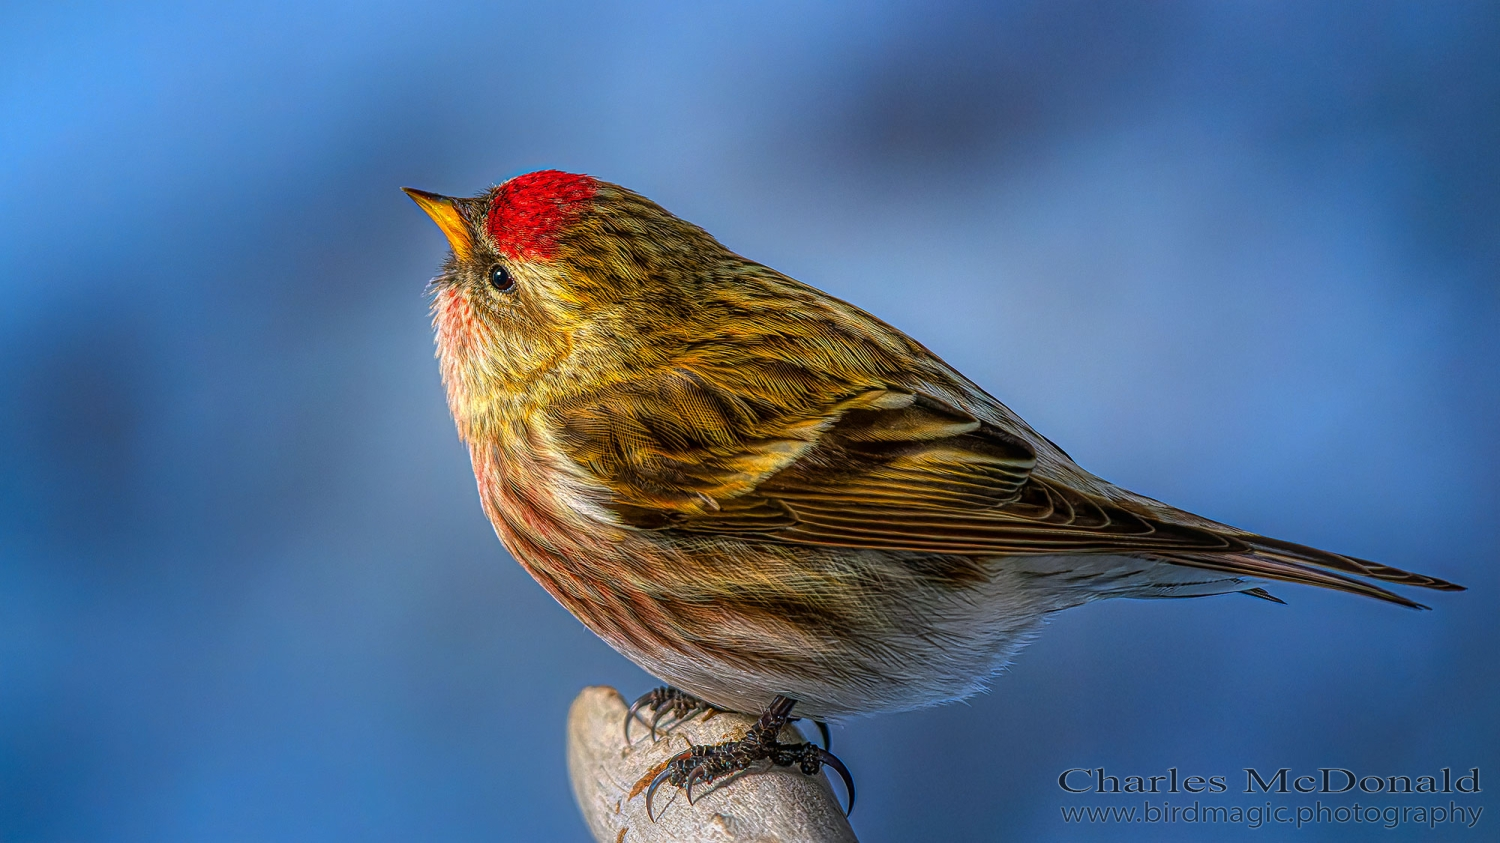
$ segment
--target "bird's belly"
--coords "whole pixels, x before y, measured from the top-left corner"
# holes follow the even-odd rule
[[[605,554],[561,558],[537,553],[525,541],[511,548],[526,568],[586,626],[649,673],[720,708],[756,714],[778,693],[799,700],[798,714],[819,719],[904,710],[966,697],[976,692],[1018,650],[1048,612],[1062,606],[1002,570],[987,582],[958,585],[923,577],[908,556],[883,552],[723,540],[686,546],[658,534],[638,533],[626,535]]]
[[[803,545],[742,537],[628,529],[598,517],[542,463],[504,463],[476,453],[475,465],[487,513],[513,556],[556,599],[602,639],[657,678],[725,709],[755,714],[778,693],[799,700],[798,714],[823,719],[910,709],[973,695],[1025,643],[1047,613],[1087,600],[1058,588],[1059,578],[1034,576],[1025,565],[984,564],[978,577],[958,578],[943,572],[966,567],[937,555]]]

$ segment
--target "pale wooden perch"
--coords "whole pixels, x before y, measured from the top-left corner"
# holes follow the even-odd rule
[[[692,744],[712,744],[740,738],[754,719],[740,715],[721,713],[671,726],[654,745],[646,727],[638,722],[631,727],[632,745],[627,747],[622,733],[628,705],[613,688],[596,686],[583,689],[572,705],[568,725],[568,764],[575,796],[592,833],[600,843],[655,843],[659,841],[755,841],[761,843],[858,843],[831,785],[823,775],[808,776],[792,769],[774,769],[769,773],[748,775],[694,790],[695,804],[689,804],[680,789],[664,783],[654,796],[655,823],[646,816],[644,785],[673,756]],[[781,741],[806,740],[793,726],[788,726]]]

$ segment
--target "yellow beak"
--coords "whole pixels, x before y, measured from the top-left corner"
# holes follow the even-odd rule
[[[402,188],[432,219],[446,236],[453,251],[460,261],[467,259],[471,253],[473,242],[464,217],[460,209],[458,199],[411,188]]]

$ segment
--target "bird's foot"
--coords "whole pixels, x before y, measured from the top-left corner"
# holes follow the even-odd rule
[[[825,749],[810,743],[781,743],[777,736],[791,719],[790,712],[797,701],[778,695],[740,740],[713,745],[693,746],[672,758],[661,772],[656,775],[645,792],[648,817],[654,821],[652,802],[655,791],[665,782],[683,788],[691,805],[694,785],[705,785],[748,771],[759,762],[769,760],[774,766],[787,767],[795,766],[805,775],[817,775],[825,764],[833,768],[842,778],[848,797],[848,812],[852,812],[855,792],[849,771],[840,760]]]
[[[630,731],[632,722],[639,721],[650,727],[653,743],[658,739],[658,732],[664,718],[670,718],[665,725],[669,726],[692,718],[700,714],[711,716],[718,711],[712,705],[688,693],[669,686],[661,686],[637,698],[629,708],[624,725],[625,738],[627,745],[631,743]],[[826,721],[811,721],[818,728],[825,750],[831,749],[831,733]],[[648,711],[651,715],[649,720],[644,716]],[[801,718],[790,718],[794,723]]]
[[[712,714],[717,710],[698,698],[672,687],[664,686],[655,689],[640,697],[630,706],[624,724],[624,732],[627,745],[631,743],[630,731],[631,723],[638,720],[648,726],[654,743],[658,737],[658,727],[664,718],[670,716],[669,723],[679,723],[705,713]],[[647,712],[651,713],[649,719],[644,718]]]

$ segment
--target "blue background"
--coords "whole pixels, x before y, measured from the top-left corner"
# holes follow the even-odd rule
[[[1386,776],[1482,767],[1487,811],[1474,832],[1401,829],[1380,839],[1482,840],[1500,823],[1496,568],[1500,517],[1500,8],[1492,4],[1060,3],[644,4],[8,4],[0,16],[0,840],[584,840],[562,758],[565,707],[581,685],[610,682],[632,696],[653,683],[564,612],[506,556],[483,518],[441,394],[422,289],[444,253],[441,234],[396,187],[466,194],[525,170],[557,166],[624,183],[707,228],[734,249],[863,306],[919,337],[1105,478],[1225,522],[1462,581],[1467,594],[1415,594],[1437,608],[1428,614],[1289,585],[1273,588],[1290,606],[1238,598],[1101,604],[1062,614],[988,694],[963,705],[853,722],[834,735],[862,790],[854,823],[863,840],[1262,839],[1289,829],[1064,826],[1058,806],[1135,803],[1066,796],[1055,783],[1064,768],[1105,766],[1110,773],[1226,775],[1238,791],[1245,768],[1341,766]],[[1378,830],[1356,825],[1303,828],[1294,839],[1363,839]]]

